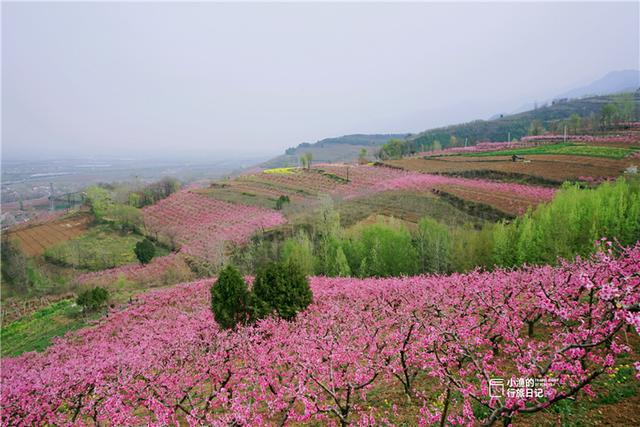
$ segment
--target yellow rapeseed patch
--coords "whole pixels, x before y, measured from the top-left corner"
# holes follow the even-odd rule
[[[278,168],[266,169],[262,172],[269,174],[290,174],[294,173],[296,168],[290,167],[286,167],[288,168]]]

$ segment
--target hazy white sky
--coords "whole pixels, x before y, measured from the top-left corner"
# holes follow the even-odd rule
[[[590,82],[613,70],[639,68],[639,3],[594,3],[382,4],[120,3],[2,3],[2,149],[4,157],[57,157],[95,155],[138,156],[153,152],[153,157],[185,155],[226,156],[232,153],[277,153],[298,143],[351,133],[415,132],[435,126],[491,116]]]

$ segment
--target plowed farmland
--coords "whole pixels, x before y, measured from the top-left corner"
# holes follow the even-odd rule
[[[30,256],[37,256],[42,254],[44,250],[57,244],[71,239],[81,234],[86,230],[91,219],[90,215],[86,213],[79,213],[68,217],[60,218],[46,222],[33,225],[28,225],[9,231],[8,237],[18,242],[25,253]]]
[[[520,215],[526,212],[528,208],[536,206],[540,202],[530,198],[520,195],[501,193],[479,188],[475,188],[471,189],[456,185],[443,185],[438,188],[438,192],[443,192],[471,202],[487,205],[511,215]]]

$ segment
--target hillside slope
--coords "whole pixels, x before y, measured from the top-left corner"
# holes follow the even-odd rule
[[[492,120],[480,120],[438,128],[428,130],[408,138],[414,151],[424,151],[436,140],[444,147],[448,146],[450,137],[455,136],[462,145],[466,139],[468,144],[473,144],[479,141],[505,141],[509,138],[520,138],[527,135],[530,124],[534,121],[539,121],[545,129],[554,122],[568,118],[574,113],[582,117],[588,117],[593,114],[598,115],[601,111],[603,105],[614,101],[614,95],[605,95],[558,102],[532,110],[516,114],[503,116]],[[636,91],[632,94],[635,102],[635,119],[640,118],[640,93]]]

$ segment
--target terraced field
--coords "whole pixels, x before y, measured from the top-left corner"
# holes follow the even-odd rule
[[[337,179],[333,179],[321,169],[314,168],[309,170],[297,169],[292,173],[264,173],[243,177],[240,181],[245,181],[268,188],[287,191],[294,196],[298,195],[303,196],[332,192],[338,187],[345,184],[344,180]]]
[[[525,213],[527,209],[535,207],[538,204],[530,198],[510,193],[504,193],[492,191],[488,189],[478,188],[470,188],[458,185],[442,185],[437,191],[443,194],[452,195],[460,199],[467,201],[490,206],[502,212],[515,216]]]
[[[626,148],[609,146],[589,145],[581,143],[562,143],[558,144],[553,144],[524,148],[510,149],[493,152],[486,152],[466,153],[461,156],[470,157],[504,156],[519,155],[545,155],[549,154],[578,156],[599,157],[617,159],[622,159],[636,152],[636,148]]]
[[[8,238],[17,241],[25,253],[29,256],[37,256],[42,255],[45,250],[58,244],[64,242],[80,235],[86,231],[91,220],[91,216],[87,213],[76,213],[67,217],[57,218],[43,222],[24,226],[16,228],[8,232]]]
[[[428,159],[406,159],[381,165],[321,164],[310,170],[290,168],[259,172],[243,176],[234,180],[211,184],[210,188],[197,191],[211,198],[249,205],[274,208],[277,198],[283,195],[289,196],[293,206],[310,208],[320,194],[328,194],[338,201],[345,217],[361,219],[373,214],[393,216],[414,222],[427,214],[450,224],[448,216],[456,219],[452,222],[475,222],[523,213],[528,208],[553,197],[554,190],[539,185],[541,180],[549,186],[555,186],[560,182],[540,179],[525,183],[530,185],[499,183],[484,179],[468,179],[421,173],[426,172],[414,166],[416,162],[419,167]],[[452,163],[452,170],[468,172],[469,168],[455,168],[456,164]],[[412,194],[409,202],[401,198],[402,194]],[[287,209],[288,216],[301,214],[291,209]],[[477,204],[489,205],[490,209],[479,209]],[[465,212],[463,220],[459,221],[460,211]],[[407,164],[416,170],[404,170]],[[435,160],[446,165],[445,161]],[[437,193],[445,190],[447,194]],[[352,219],[345,219],[346,224]]]
[[[390,191],[372,195],[368,197],[345,200],[337,205],[343,226],[350,226],[373,215],[391,216],[416,225],[424,216],[428,216],[448,225],[462,225],[467,223],[479,225],[482,221],[479,217],[459,209],[430,191],[421,192],[417,191]]]
[[[565,181],[573,181],[578,180],[582,177],[591,177],[597,179],[607,178],[617,176],[630,166],[640,164],[640,160],[631,158],[619,159],[614,159],[580,156],[558,155],[526,155],[526,162],[513,162],[510,156],[498,156],[494,155],[479,157],[455,156],[424,158],[406,158],[399,160],[391,160],[384,163],[411,171],[416,171],[425,173],[450,174],[468,176],[469,172],[476,172],[478,176],[491,172],[495,172],[504,175],[503,179],[518,181],[526,181],[527,176],[541,179],[558,185]]]

